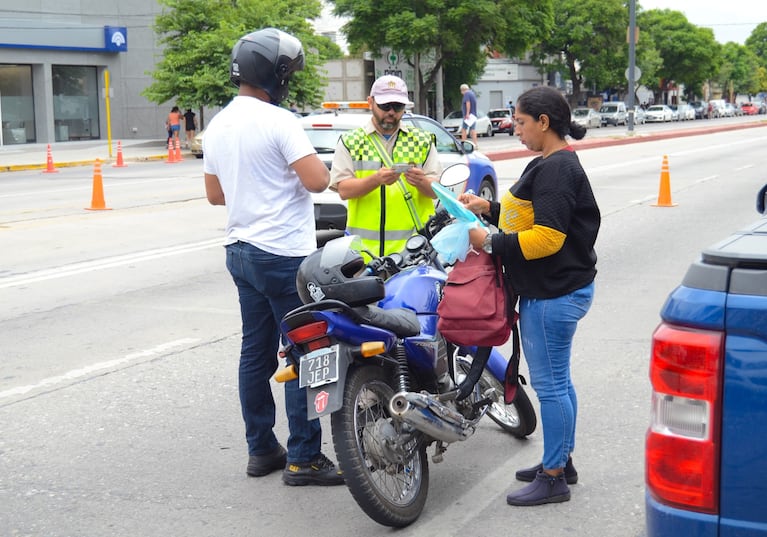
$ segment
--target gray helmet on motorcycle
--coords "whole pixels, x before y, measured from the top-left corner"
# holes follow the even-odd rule
[[[230,79],[238,88],[241,82],[264,90],[269,96],[272,103],[276,105],[283,101],[288,95],[288,85],[293,72],[304,69],[304,55],[301,42],[295,37],[275,28],[265,28],[244,36],[233,46],[230,73]]]
[[[346,236],[328,242],[325,246],[306,257],[299,267],[296,279],[297,291],[304,304],[332,299],[341,301],[350,306],[360,306],[375,303],[385,296],[384,282],[380,277],[364,275],[365,261],[361,255],[359,238],[355,236]]]

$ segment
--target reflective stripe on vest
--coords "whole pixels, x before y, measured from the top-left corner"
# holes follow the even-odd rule
[[[407,204],[400,186],[396,184],[384,185],[359,198],[350,199],[348,203],[347,232],[361,237],[365,247],[375,254],[381,256],[403,251],[406,240],[416,232]],[[382,166],[381,158],[372,143],[368,140],[364,129],[360,128],[348,132],[342,135],[343,142],[349,151],[353,161],[355,176],[360,179],[376,173]],[[419,129],[411,129],[407,132],[399,131],[392,155],[393,163],[415,163],[420,166],[426,161],[431,145],[431,138],[429,134]],[[421,222],[425,222],[434,211],[433,201],[419,192],[415,187],[405,182],[406,188],[410,192]]]

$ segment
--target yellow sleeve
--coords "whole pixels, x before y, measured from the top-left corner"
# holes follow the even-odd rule
[[[531,260],[546,257],[554,254],[560,250],[567,235],[555,229],[544,226],[534,224],[532,228],[518,233],[518,239],[521,251],[526,260]]]

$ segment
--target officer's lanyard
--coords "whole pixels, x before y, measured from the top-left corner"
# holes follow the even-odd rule
[[[406,187],[401,177],[401,174],[398,175],[397,183],[399,186],[408,207],[409,212],[415,226],[416,231],[420,230],[424,227],[421,222],[416,208],[414,204],[412,194]],[[381,143],[377,136],[367,134],[368,139],[376,150],[383,163],[389,168],[393,168],[393,160]]]

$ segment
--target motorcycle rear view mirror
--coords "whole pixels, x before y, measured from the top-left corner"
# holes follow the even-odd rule
[[[761,214],[766,214],[767,206],[767,183],[759,191],[757,197],[757,211]]]
[[[440,177],[439,183],[452,191],[457,195],[463,193],[466,183],[470,176],[470,170],[469,166],[463,163],[456,163],[444,169]]]

